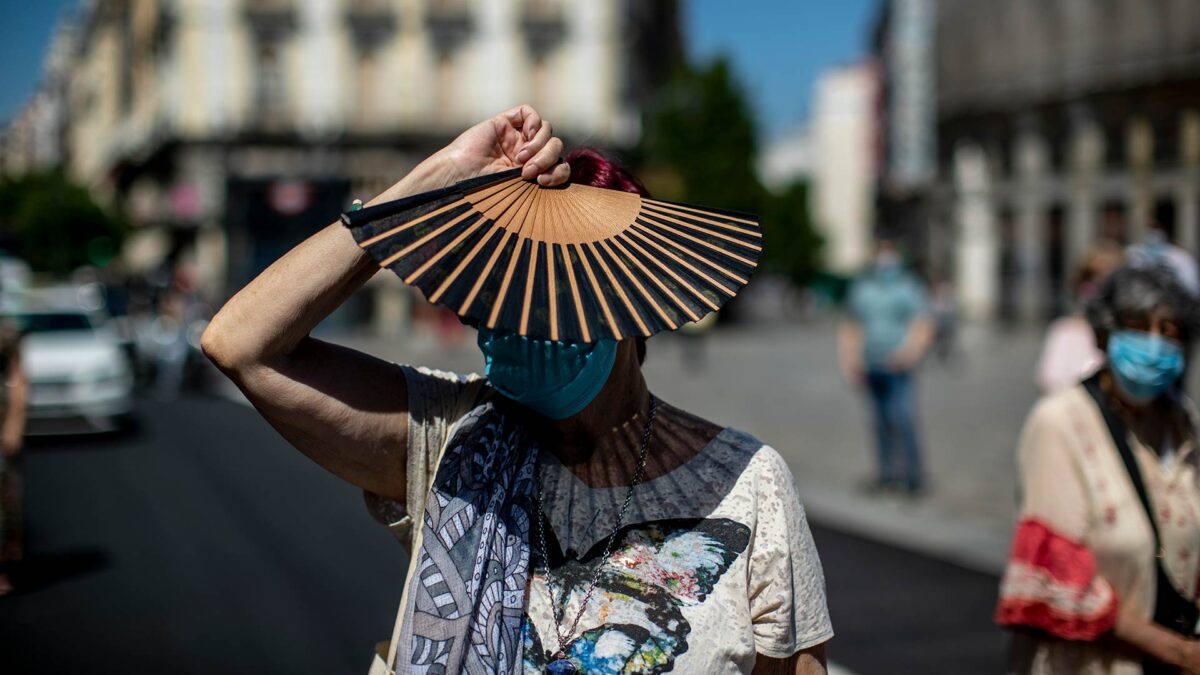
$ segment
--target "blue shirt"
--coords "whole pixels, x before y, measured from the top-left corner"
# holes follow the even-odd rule
[[[851,315],[860,325],[863,335],[863,359],[868,368],[885,365],[897,348],[903,344],[913,322],[927,314],[927,305],[924,287],[917,277],[905,270],[886,274],[871,269],[856,280],[849,293],[848,308]]]

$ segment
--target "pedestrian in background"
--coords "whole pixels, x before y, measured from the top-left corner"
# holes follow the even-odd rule
[[[930,312],[935,326],[932,350],[940,363],[948,365],[957,354],[958,322],[958,309],[956,299],[956,290],[951,280],[947,277],[941,277],[933,286],[930,305]]]
[[[1096,344],[1094,331],[1084,312],[1087,303],[1094,297],[1109,274],[1121,265],[1123,258],[1120,248],[1112,244],[1097,246],[1090,251],[1075,278],[1073,286],[1076,310],[1055,320],[1048,326],[1034,378],[1042,394],[1049,394],[1073,387],[1094,373],[1104,363],[1104,356]]]
[[[1000,589],[996,621],[1015,630],[1012,670],[1013,674],[1150,675],[1200,672],[1200,643],[1196,639],[1200,574],[1200,484],[1198,480],[1197,431],[1192,407],[1179,389],[1186,356],[1198,333],[1197,301],[1168,269],[1124,266],[1112,274],[1086,309],[1098,346],[1107,356],[1107,364],[1085,382],[1041,398],[1027,419],[1018,448],[1021,507],[1009,562]]]
[[[238,293],[211,321],[202,348],[281,434],[302,452],[366,492],[372,512],[412,550],[412,561],[391,649],[384,649],[371,672],[724,673],[825,673],[823,648],[832,634],[825,602],[823,574],[789,469],[775,450],[739,431],[723,428],[658,400],[649,392],[642,374],[644,338],[566,342],[477,327],[486,378],[393,364],[309,337],[309,332],[379,269],[341,224],[330,225],[299,245]],[[469,129],[378,198],[383,203],[516,166],[547,188],[570,181],[648,196],[627,171],[593,151],[576,151],[562,165],[563,144],[532,109],[524,105]],[[557,218],[553,227],[571,231],[577,219]]]
[[[24,459],[22,453],[23,436],[25,427],[28,383],[21,364],[19,331],[6,324],[0,324],[0,375],[3,385],[0,402],[4,416],[0,424],[0,597],[14,590],[10,574],[12,565],[24,559]]]
[[[915,370],[930,347],[935,332],[924,285],[904,264],[898,242],[894,236],[885,234],[877,237],[873,262],[854,282],[849,292],[847,309],[838,332],[839,358],[844,377],[853,386],[865,389],[874,412],[878,466],[878,473],[868,486],[871,491],[901,489],[912,495],[920,494],[926,485],[916,410]]]

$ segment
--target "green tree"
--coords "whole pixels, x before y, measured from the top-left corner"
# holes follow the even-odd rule
[[[756,174],[757,132],[749,104],[727,61],[721,56],[705,66],[683,68],[674,75],[648,108],[645,118],[641,155],[650,189],[668,199],[699,203],[713,207],[746,211],[757,210],[766,194]]]
[[[795,184],[776,196],[763,187],[756,173],[758,145],[757,131],[750,103],[725,57],[719,57],[704,65],[683,67],[671,79],[646,109],[641,143],[635,155],[639,173],[653,194],[664,199],[759,214],[765,241],[761,267],[783,275],[798,284],[807,284],[820,269],[820,237],[812,226],[807,203],[807,186]]]
[[[9,253],[23,258],[35,271],[63,276],[84,265],[106,265],[119,249],[127,228],[122,218],[94,201],[86,189],[72,182],[59,170],[0,180],[0,235],[3,247]]]
[[[761,265],[766,270],[785,276],[798,286],[808,285],[821,270],[824,240],[812,223],[808,182],[799,181],[791,184],[777,194],[769,194],[760,215],[765,243]]]

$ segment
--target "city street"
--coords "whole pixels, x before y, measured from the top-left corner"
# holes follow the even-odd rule
[[[188,398],[175,402],[144,402],[138,429],[124,436],[36,443],[29,451],[27,468],[30,499],[28,560],[18,581],[23,591],[0,601],[0,649],[7,672],[38,674],[85,670],[91,673],[365,673],[373,643],[386,637],[399,596],[405,558],[402,549],[365,514],[358,491],[329,476],[280,440],[252,409],[218,398]],[[815,535],[824,560],[837,638],[830,648],[831,658],[849,672],[869,674],[998,672],[1003,661],[1004,635],[990,624],[996,578],[815,525]]]

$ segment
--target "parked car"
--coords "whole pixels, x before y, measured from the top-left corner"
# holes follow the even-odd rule
[[[26,309],[5,314],[25,335],[22,345],[23,365],[30,383],[27,423],[27,435],[116,431],[131,416],[134,394],[134,378],[127,354],[117,333],[102,311],[68,307]]]

